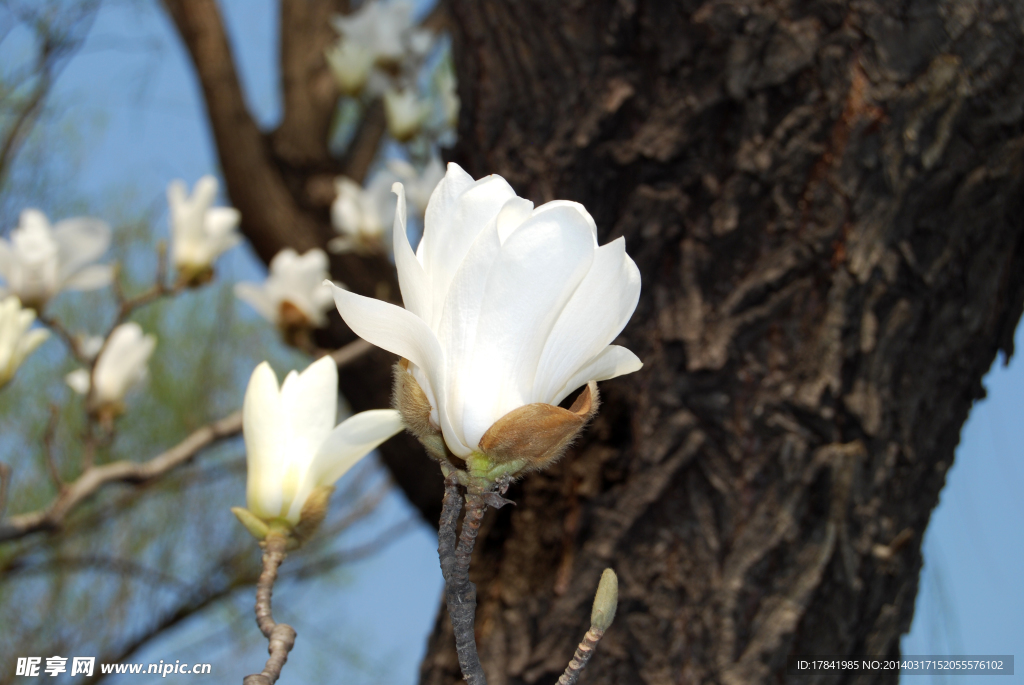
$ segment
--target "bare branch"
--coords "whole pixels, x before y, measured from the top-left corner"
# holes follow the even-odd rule
[[[347,13],[348,2],[344,0],[312,2],[305,0],[283,0],[280,4],[280,60],[283,113],[282,121],[272,135],[275,154],[293,166],[333,166],[326,143],[339,96],[339,92],[325,60],[324,52],[337,37],[328,20],[334,12]]]

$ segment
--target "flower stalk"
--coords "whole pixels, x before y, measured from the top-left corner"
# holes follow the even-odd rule
[[[246,676],[243,680],[243,685],[273,685],[279,678],[284,665],[295,642],[296,632],[289,624],[277,624],[273,618],[271,605],[273,586],[276,580],[279,568],[286,556],[286,550],[289,546],[289,534],[287,526],[271,526],[263,545],[264,551],[262,559],[263,568],[257,584],[255,611],[257,625],[269,641],[268,649],[269,657],[261,673]]]

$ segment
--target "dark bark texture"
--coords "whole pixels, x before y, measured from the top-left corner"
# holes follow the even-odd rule
[[[478,589],[477,638],[490,685],[553,684],[588,625],[589,607],[603,567],[613,566],[620,578],[620,612],[580,682],[626,684],[799,682],[784,674],[787,654],[895,655],[912,618],[921,560],[921,540],[973,401],[984,394],[980,380],[1001,348],[1009,355],[1024,296],[1024,35],[1024,8],[1020,2],[711,0],[707,2],[450,0],[462,112],[456,158],[475,176],[497,172],[537,203],[561,197],[579,201],[592,211],[604,242],[622,235],[644,278],[640,305],[620,341],[645,360],[642,372],[603,384],[604,407],[585,438],[555,468],[525,477],[507,495],[519,505],[488,514],[470,573]],[[441,614],[421,671],[425,685],[460,683],[447,615]],[[805,682],[896,682],[898,674],[825,675]]]

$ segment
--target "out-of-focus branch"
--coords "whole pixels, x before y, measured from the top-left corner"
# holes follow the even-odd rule
[[[264,262],[268,262],[282,248],[291,247],[302,253],[325,242],[316,220],[300,209],[273,160],[266,141],[247,108],[220,13],[214,0],[163,0],[167,9],[192,59],[202,90],[228,192],[232,203],[242,214],[242,229]]]
[[[63,572],[72,570],[100,572],[133,578],[156,588],[170,588],[180,594],[187,592],[189,588],[188,584],[168,574],[128,559],[99,556],[60,556],[46,559],[44,563],[30,563],[22,559],[15,560],[12,564],[3,568],[5,579],[20,575],[25,576],[43,574],[58,571]]]
[[[34,532],[58,527],[72,510],[107,484],[117,482],[139,483],[154,479],[189,461],[202,449],[219,440],[236,435],[240,432],[242,423],[242,411],[237,411],[224,418],[199,429],[173,448],[145,462],[118,461],[88,468],[73,482],[66,484],[66,489],[58,495],[50,505],[43,509],[13,516],[0,523],[0,541],[19,538]]]
[[[11,474],[10,466],[0,461],[0,520],[2,520],[5,511],[9,489]]]
[[[329,22],[333,13],[348,13],[348,0],[310,2],[306,0],[282,0],[280,4],[280,59],[283,113],[282,121],[271,137],[275,154],[293,166],[333,166],[326,143],[339,96],[339,92],[324,57],[324,52],[337,37]]]

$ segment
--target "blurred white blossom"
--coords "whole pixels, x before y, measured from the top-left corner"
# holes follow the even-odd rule
[[[293,525],[299,522],[305,504],[316,489],[329,487],[378,445],[402,430],[402,421],[397,411],[390,409],[366,411],[353,416],[336,426],[338,391],[337,364],[329,357],[323,357],[306,368],[302,373],[290,372],[280,387],[275,373],[266,361],[258,365],[251,376],[243,404],[243,430],[247,456],[247,508],[257,518],[267,521],[281,517]]]
[[[49,335],[49,331],[38,328],[30,330],[37,314],[31,309],[23,308],[18,298],[12,295],[0,300],[0,388],[10,381],[21,364]]]
[[[356,95],[369,83],[371,95],[378,95],[385,83],[391,82],[393,73],[413,74],[433,45],[433,32],[416,28],[413,19],[413,4],[402,0],[387,2],[368,0],[356,11],[348,15],[335,15],[331,22],[341,37],[325,54],[329,66],[340,88],[347,94]],[[374,74],[383,77],[374,79]]]
[[[400,142],[407,141],[418,133],[423,122],[428,112],[426,105],[412,88],[406,88],[399,91],[390,89],[384,93],[384,106],[386,120],[389,132],[393,138]]]
[[[395,202],[390,190],[395,179],[389,172],[377,173],[366,188],[345,176],[335,180],[337,196],[331,207],[332,224],[340,235],[329,243],[329,248],[335,252],[389,252],[390,245],[387,239],[394,216]]]
[[[124,399],[128,391],[145,380],[148,374],[148,362],[158,341],[153,334],[144,334],[142,329],[136,322],[128,322],[118,326],[111,332],[96,361],[91,380],[88,369],[77,369],[66,376],[66,381],[71,388],[81,394],[88,394],[91,410],[110,416],[118,415],[124,411]]]
[[[0,288],[0,295],[7,293],[17,295],[22,303],[39,311],[61,290],[88,290],[103,287],[111,282],[113,275],[112,267],[108,265],[96,265],[92,263],[106,252],[110,244],[111,232],[107,224],[95,218],[80,217],[63,220],[52,227],[44,214],[37,209],[26,209],[21,213],[19,226],[11,231],[10,241],[0,238],[0,274],[5,282],[5,287]]]
[[[237,231],[241,216],[238,210],[230,207],[212,207],[218,191],[218,180],[208,174],[198,180],[190,197],[184,181],[174,180],[168,185],[167,196],[170,212],[173,263],[184,279],[191,280],[208,274],[218,256],[238,244],[241,238]]]
[[[342,92],[348,95],[357,95],[366,83],[375,61],[375,53],[356,40],[339,40],[325,51],[325,58],[334,78]]]
[[[236,296],[250,305],[263,317],[284,331],[291,329],[324,325],[326,321],[325,312],[330,308],[332,300],[330,289],[323,283],[328,277],[328,257],[322,249],[314,248],[300,256],[291,247],[280,251],[271,261],[267,280],[260,284],[247,282],[239,283],[234,287]]]

